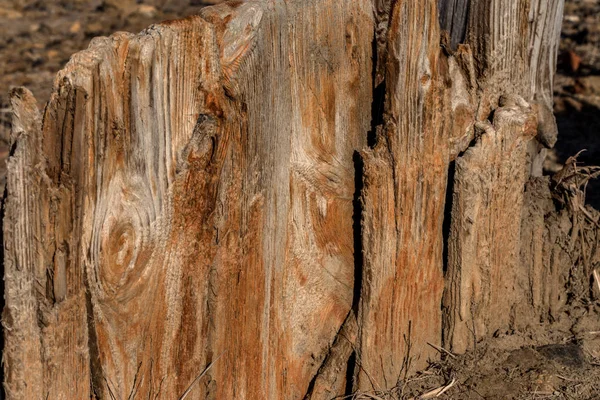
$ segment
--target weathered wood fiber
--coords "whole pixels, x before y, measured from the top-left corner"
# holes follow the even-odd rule
[[[393,5],[396,3],[392,0],[372,0],[375,20],[375,39],[374,54],[375,58],[373,67],[375,68],[373,85],[375,89],[385,81],[385,67],[387,55],[388,43],[388,32]]]
[[[567,301],[567,294],[565,290],[569,277],[569,266],[573,265],[573,260],[569,258],[569,235],[572,225],[566,216],[558,213],[552,200],[548,176],[538,178],[530,178],[525,187],[523,212],[521,228],[521,241],[520,258],[521,268],[517,269],[520,274],[518,290],[523,294],[524,301],[515,309],[516,313],[515,326],[519,328],[557,320],[560,312]]]
[[[458,44],[459,44],[464,42],[467,28],[470,0],[438,0],[438,12],[440,25],[441,29],[447,32],[449,36],[451,49],[456,51]]]
[[[57,87],[43,117],[43,145],[20,140],[11,165],[6,225],[7,260],[17,257],[14,287],[29,295],[34,284],[41,287],[42,295],[29,297],[17,293],[7,296],[7,310],[14,310],[16,334],[9,338],[5,364],[11,398],[138,398],[178,398],[210,362],[222,355],[194,387],[187,398],[298,398],[305,395],[350,309],[353,297],[354,272],[352,223],[354,183],[353,153],[365,145],[370,122],[371,81],[371,49],[373,18],[368,2],[316,2],[291,4],[263,2],[235,3],[205,10],[202,16],[156,25],[138,35],[122,34],[95,39],[88,50],[76,55],[56,79]],[[32,125],[29,137],[39,138],[40,129]],[[48,194],[50,201],[30,195],[37,192]],[[26,226],[25,233],[12,230],[12,226]],[[26,177],[34,165],[39,171]]]
[[[54,92],[41,121],[30,93],[19,89],[12,94],[15,116],[4,224],[6,303],[3,320],[6,335],[5,386],[10,398],[163,398],[276,399],[328,399],[354,390],[390,389],[404,376],[439,355],[429,343],[459,352],[495,330],[525,325],[524,315],[538,315],[558,305],[545,285],[565,278],[558,273],[542,280],[548,251],[540,247],[544,208],[529,207],[531,194],[523,194],[530,175],[540,164],[542,147],[552,147],[557,131],[548,113],[562,1],[404,0],[310,1],[254,0],[205,8],[200,16],[155,25],[137,35],[123,33],[93,40],[89,49],[74,56],[57,78]],[[523,229],[523,220],[532,220],[532,230]],[[519,259],[535,263],[519,269]],[[517,313],[520,300],[527,312]]]
[[[394,2],[387,34],[384,123],[379,128],[375,148],[364,152],[363,229],[364,263],[359,313],[359,362],[357,387],[370,390],[393,386],[405,370],[425,366],[427,359],[437,355],[428,343],[439,344],[443,337],[457,351],[464,351],[473,338],[464,321],[475,319],[479,325],[476,332],[482,338],[499,327],[509,326],[512,285],[520,285],[516,270],[519,260],[522,193],[530,171],[531,155],[525,152],[536,133],[539,113],[537,104],[514,110],[515,93],[533,100],[529,79],[528,35],[535,36],[527,22],[529,2],[428,2],[418,5],[409,1]],[[440,48],[444,41],[435,19],[440,18],[443,26],[451,28],[453,19],[458,30],[466,14],[464,45],[459,33],[449,32],[456,49]],[[488,131],[496,133],[476,137],[475,121],[484,122],[493,111],[498,126]],[[446,266],[445,318],[443,323],[440,308],[444,262]],[[446,197],[449,163],[456,159],[456,172],[449,186],[455,192]],[[462,228],[473,209],[477,215],[473,227]],[[465,314],[465,309],[472,301],[477,309],[473,318]],[[487,317],[508,309],[506,316],[493,321]],[[499,108],[499,99],[505,94],[508,108]],[[443,237],[444,217],[451,230]],[[476,252],[488,252],[488,256],[476,257]],[[506,277],[501,273],[506,266],[509,272]],[[442,258],[445,245],[449,256]],[[488,277],[485,286],[480,274]],[[437,5],[446,16],[438,15]]]
[[[479,340],[501,329],[508,329],[514,323],[516,307],[525,299],[519,290],[520,266],[519,258],[521,219],[523,203],[523,189],[528,179],[526,163],[528,141],[535,136],[537,120],[529,105],[516,99],[495,110],[493,122],[478,124],[483,131],[476,144],[456,160],[452,206],[452,215],[448,248],[447,292],[444,303],[448,312],[444,327],[444,341],[449,351],[461,353],[470,348]]]
[[[363,222],[362,226],[364,257],[360,303],[358,316],[360,365],[357,384],[363,390],[383,389],[395,386],[402,372],[426,366],[428,358],[436,357],[435,350],[426,343],[441,344],[441,313],[440,304],[443,287],[442,260],[443,245],[442,228],[448,165],[453,147],[468,146],[474,113],[467,81],[453,56],[447,57],[441,50],[435,1],[428,1],[417,7],[413,2],[398,2],[394,7],[388,34],[384,125],[378,128],[377,144],[373,150],[364,151]]]
[[[528,48],[529,60],[529,75],[530,92],[536,101],[543,104],[551,110],[553,105],[553,85],[558,53],[558,45],[562,23],[564,0],[531,0],[529,7],[528,24],[529,44]]]
[[[485,128],[500,138],[492,140],[485,132],[466,153],[457,159],[453,185],[450,230],[448,234],[448,253],[444,302],[444,345],[456,352],[462,352],[487,335],[523,324],[526,319],[535,315],[526,307],[519,306],[536,296],[532,291],[546,290],[539,287],[533,289],[530,280],[539,274],[539,266],[521,264],[519,254],[539,232],[528,235],[528,226],[521,237],[521,219],[525,218],[527,224],[543,218],[544,209],[529,201],[523,206],[523,192],[530,175],[538,175],[545,155],[543,146],[552,147],[556,139],[556,127],[551,111],[551,77],[555,60],[558,43],[556,31],[560,29],[560,21],[556,19],[556,13],[562,14],[562,1],[552,4],[526,1],[507,2],[495,1],[487,2],[475,1],[470,3],[469,22],[466,41],[474,53],[478,98],[477,120],[484,120],[493,114],[493,128]],[[510,117],[511,128],[505,127],[507,110],[501,106],[501,97],[512,107],[520,104],[522,116]],[[543,32],[551,32],[550,38],[538,39]],[[512,94],[522,95],[530,104],[526,104]],[[552,280],[538,280],[539,284],[544,287]]]
[[[310,385],[305,399],[315,400],[320,399],[326,400],[335,398],[346,393],[346,389],[352,385],[352,381],[347,381],[353,377],[348,374],[348,370],[356,360],[355,345],[357,338],[358,328],[356,318],[353,312],[350,312],[348,316],[337,335],[335,341],[331,347],[328,354],[314,379]]]
[[[89,397],[89,381],[72,380],[72,377],[89,377],[89,360],[87,347],[86,318],[86,303],[81,288],[81,278],[68,269],[66,263],[68,245],[63,235],[69,230],[72,219],[72,205],[66,198],[69,192],[68,182],[58,187],[50,186],[42,167],[41,118],[35,100],[30,92],[25,89],[14,89],[11,94],[11,101],[14,112],[12,134],[13,148],[12,155],[7,164],[8,174],[7,196],[4,206],[4,253],[5,307],[2,318],[5,344],[3,355],[5,374],[4,388],[8,398],[44,398],[49,394],[56,394],[48,386],[48,382],[55,382],[63,387],[60,392],[62,398]]]

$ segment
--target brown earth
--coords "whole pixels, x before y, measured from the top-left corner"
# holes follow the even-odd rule
[[[553,255],[560,258],[565,267],[563,277],[564,305],[548,314],[547,320],[534,322],[517,332],[497,332],[492,340],[480,342],[475,337],[476,350],[462,356],[449,355],[441,348],[442,361],[432,363],[429,369],[412,377],[401,376],[395,391],[357,394],[355,398],[432,398],[447,388],[438,398],[457,399],[600,399],[600,282],[588,281],[589,272],[600,265],[599,213],[582,202],[600,208],[600,183],[591,181],[582,192],[566,189],[567,185],[555,181],[554,199],[546,198],[548,210],[546,221],[552,236]],[[35,94],[41,109],[49,97],[55,74],[68,60],[73,53],[85,48],[93,37],[107,35],[117,31],[138,32],[154,22],[192,15],[205,5],[219,1],[177,0],[157,0],[138,3],[132,0],[61,0],[52,2],[35,0],[0,0],[0,63],[0,165],[9,153],[10,112],[7,93],[11,87],[25,85]],[[566,3],[558,74],[555,80],[555,113],[560,134],[556,148],[546,164],[548,173],[558,172],[569,157],[587,148],[577,159],[584,164],[600,164],[600,0],[570,0]],[[4,185],[4,166],[0,170],[0,185]],[[585,181],[586,177],[576,170],[576,179]]]

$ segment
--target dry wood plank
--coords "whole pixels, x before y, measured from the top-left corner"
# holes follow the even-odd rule
[[[33,208],[20,213],[9,207],[9,219],[21,226],[31,220],[49,239],[37,259],[29,257],[20,262],[31,268],[19,276],[33,286],[34,273],[48,274],[50,291],[26,301],[31,313],[17,329],[18,335],[30,334],[31,347],[15,340],[6,365],[15,398],[80,398],[179,397],[210,362],[222,356],[189,392],[188,398],[300,398],[307,392],[352,305],[354,280],[353,239],[354,152],[364,146],[370,121],[371,82],[362,78],[371,74],[372,13],[368,1],[292,3],[255,1],[210,7],[200,16],[154,26],[138,35],[120,34],[93,40],[89,49],[76,55],[56,79],[57,86],[44,116],[41,160],[23,160],[28,165],[40,165],[40,177],[30,186],[51,196],[51,201],[36,203],[15,171],[8,191],[20,191],[14,202],[29,201]],[[9,228],[6,235],[19,252],[33,252],[37,230],[17,238]],[[34,314],[46,302],[53,319],[41,330]],[[54,369],[41,373],[47,364],[73,372],[60,377]],[[21,366],[27,364],[40,373],[25,374]],[[24,143],[25,153],[34,155],[34,144]],[[7,307],[23,308],[13,295]],[[69,382],[75,375],[85,390]]]

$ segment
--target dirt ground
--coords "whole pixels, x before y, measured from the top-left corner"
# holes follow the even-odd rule
[[[570,293],[570,304],[548,324],[533,324],[522,332],[498,332],[492,340],[476,343],[475,351],[457,357],[440,349],[443,361],[432,363],[429,369],[412,377],[403,377],[394,391],[357,394],[355,398],[375,399],[401,398],[480,399],[600,399],[600,304],[598,295]],[[91,38],[119,31],[138,32],[154,22],[195,14],[202,6],[220,1],[180,0],[135,1],[131,0],[0,0],[0,127],[0,187],[4,186],[4,161],[9,152],[10,111],[8,107],[8,92],[11,87],[24,85],[33,92],[42,108],[49,97],[55,74],[68,60],[71,55],[87,46]],[[600,164],[600,0],[567,0],[557,75],[555,82],[555,113],[560,134],[556,148],[546,164],[548,173],[556,172],[569,157],[586,148],[578,160],[585,164]],[[588,204],[600,210],[600,182],[591,181],[584,196]],[[589,213],[598,221],[600,214],[590,209]],[[593,222],[587,221],[589,232],[593,229]],[[600,253],[596,247],[584,251]]]

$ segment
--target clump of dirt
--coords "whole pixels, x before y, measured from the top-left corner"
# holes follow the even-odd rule
[[[536,399],[559,400],[595,400],[600,398],[600,332],[599,328],[600,304],[591,304],[587,307],[565,310],[559,319],[552,324],[541,324],[520,332],[513,331],[498,333],[494,337],[477,343],[475,349],[463,355],[455,355],[440,348],[441,361],[432,362],[427,369],[398,382],[396,387],[388,391],[358,392],[352,399],[404,400],[439,399],[468,400],[532,400]]]
[[[454,399],[517,399],[521,400],[538,399],[569,399],[588,400],[597,399],[600,392],[600,360],[587,352],[579,342],[573,340],[568,334],[562,337],[562,342],[543,345],[539,345],[541,340],[550,340],[553,335],[563,336],[567,331],[544,331],[542,336],[510,335],[493,338],[479,344],[476,350],[461,356],[444,355],[442,361],[431,365],[427,370],[401,384],[399,399],[418,399],[435,398],[441,389],[448,388],[439,398]]]

